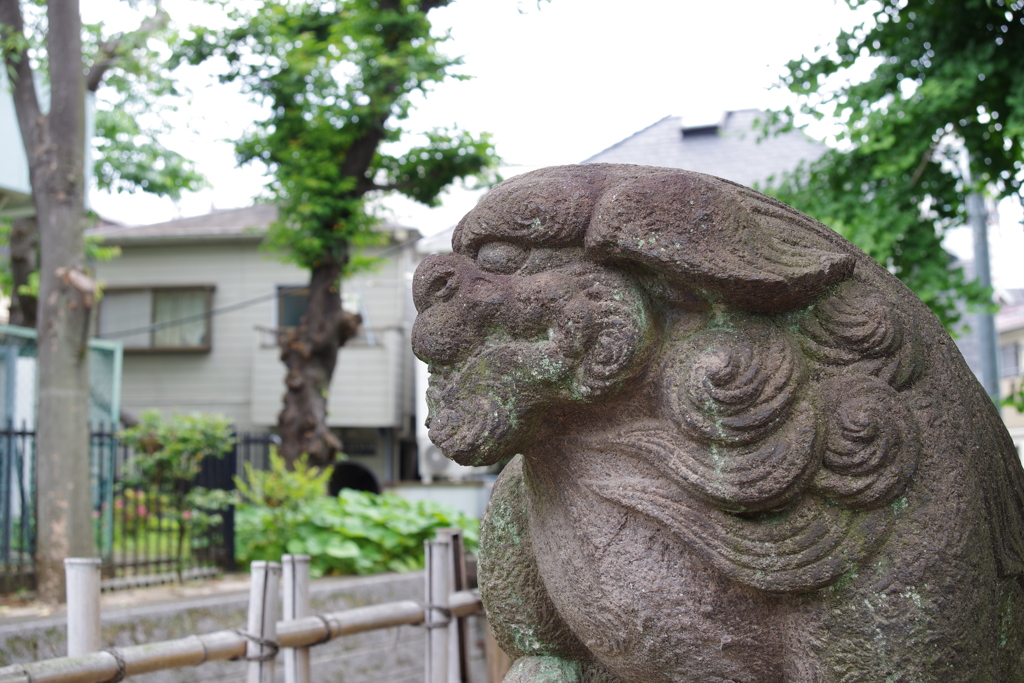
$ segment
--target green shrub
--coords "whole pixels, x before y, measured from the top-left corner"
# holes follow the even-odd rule
[[[426,501],[412,502],[393,494],[375,494],[345,489],[336,497],[323,496],[323,491],[331,470],[308,467],[304,460],[297,463],[295,471],[287,471],[281,458],[272,452],[270,472],[247,470],[248,482],[235,480],[245,501],[237,506],[235,516],[236,560],[247,565],[253,560],[279,560],[283,554],[308,554],[311,558],[311,573],[315,578],[327,574],[369,574],[387,571],[409,571],[423,567],[423,543],[442,528],[459,527],[463,529],[467,549],[475,550],[477,541],[477,521],[447,506]]]
[[[121,442],[134,448],[134,455],[125,479],[132,485],[144,486],[154,484],[185,491],[192,488],[191,483],[200,472],[202,460],[207,457],[222,458],[231,448],[235,441],[228,418],[219,414],[207,414],[173,415],[165,420],[157,409],[143,412],[138,424],[122,431],[119,435]]]
[[[116,505],[121,509],[126,521],[143,522],[145,535],[133,540],[148,544],[148,534],[172,533],[176,539],[175,564],[180,577],[184,562],[191,550],[202,550],[201,546],[209,542],[199,532],[222,521],[219,511],[230,503],[228,493],[193,485],[205,458],[221,458],[230,451],[235,441],[228,417],[218,414],[173,415],[165,420],[157,410],[143,412],[138,424],[122,431],[118,436],[123,443],[133,448],[133,457],[125,465]],[[122,550],[127,552],[132,539],[121,538]],[[152,506],[162,510],[159,519],[150,515]],[[186,549],[186,538],[193,547]]]
[[[325,495],[333,470],[331,467],[321,468],[308,465],[308,455],[304,454],[294,463],[293,470],[288,470],[284,459],[279,456],[275,447],[271,445],[269,454],[270,470],[261,470],[253,468],[250,462],[244,463],[245,478],[234,477],[235,485],[242,500],[254,506],[278,509],[282,511],[297,509],[301,502]]]

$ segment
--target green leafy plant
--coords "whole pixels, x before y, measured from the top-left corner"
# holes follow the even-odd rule
[[[851,9],[863,10],[861,24],[841,31],[831,43],[787,65],[780,84],[799,97],[802,115],[836,123],[835,148],[779,180],[772,194],[839,231],[898,277],[927,304],[951,332],[962,327],[959,299],[973,309],[991,309],[991,291],[951,266],[942,245],[943,233],[966,222],[969,193],[987,194],[996,200],[1021,194],[1024,157],[1024,85],[1017,66],[1024,60],[1024,5],[1018,0],[930,0],[926,2],[845,0]],[[794,125],[795,112],[791,107],[777,114],[785,129]]]
[[[184,542],[191,532],[217,523],[222,519],[218,512],[233,501],[227,492],[208,489],[194,484],[205,458],[221,458],[230,451],[235,441],[228,418],[218,414],[173,415],[165,420],[157,410],[143,413],[138,424],[120,432],[119,438],[134,449],[134,456],[126,465],[122,476],[123,490],[122,495],[125,501],[133,498],[143,501],[142,492],[147,492],[150,498],[159,497],[163,503],[161,518],[177,524],[176,564],[180,579],[184,556]],[[148,516],[148,507],[141,501],[129,506],[131,514],[144,518]]]
[[[1024,381],[1017,388],[1011,387],[1010,393],[1001,400],[1000,405],[1006,407],[1011,407],[1015,409],[1020,413],[1024,413]]]
[[[478,522],[448,506],[426,501],[412,502],[394,494],[376,494],[344,489],[336,498],[322,495],[332,469],[309,467],[305,458],[296,461],[294,471],[288,471],[282,458],[272,452],[270,470],[262,473],[246,467],[247,482],[236,477],[236,484],[244,501],[237,506],[235,518],[236,559],[245,564],[258,559],[278,561],[282,554],[308,554],[311,558],[311,574],[316,577],[328,574],[369,574],[390,571],[409,571],[423,567],[423,541],[433,537],[437,529],[455,527],[463,528],[466,547],[474,551],[478,537]]]
[[[234,477],[238,493],[244,501],[256,506],[283,510],[293,510],[302,502],[325,494],[333,470],[330,466],[322,468],[310,466],[306,455],[301,456],[294,464],[294,469],[289,472],[285,460],[278,453],[275,447],[271,447],[269,457],[271,470],[257,470],[249,462],[244,463],[245,477]]]

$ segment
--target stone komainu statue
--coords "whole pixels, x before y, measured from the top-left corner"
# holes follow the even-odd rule
[[[680,170],[621,165],[587,165],[543,169],[500,184],[462,220],[453,237],[454,254],[427,258],[416,273],[414,349],[430,366],[430,437],[448,457],[470,466],[510,459],[497,484],[481,529],[480,585],[494,635],[516,662],[505,681],[744,682],[1023,681],[1024,677],[1024,473],[999,416],[935,317],[899,281],[827,227],[764,195],[717,178]]]

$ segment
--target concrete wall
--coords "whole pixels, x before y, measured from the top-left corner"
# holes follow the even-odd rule
[[[423,681],[425,630],[419,627],[403,626],[335,639],[312,649],[313,680],[317,683],[417,683]],[[233,628],[244,628],[246,621],[247,592],[237,592],[171,603],[143,605],[103,611],[103,647],[122,647]],[[423,599],[423,572],[405,574],[387,574],[368,577],[323,579],[312,582],[311,590],[314,614],[405,599]],[[62,656],[66,653],[66,629],[63,617],[54,616],[40,619],[0,620],[0,666]],[[246,663],[229,660],[128,678],[135,683],[171,683],[244,681]],[[485,663],[483,659],[483,619],[470,618],[471,683],[486,683]],[[278,680],[283,680],[279,657]]]
[[[455,482],[424,484],[417,482],[397,482],[385,489],[413,502],[428,501],[449,505],[474,518],[481,518],[489,501],[496,475],[488,475],[480,480],[460,481]]]

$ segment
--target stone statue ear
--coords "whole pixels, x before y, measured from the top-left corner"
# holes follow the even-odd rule
[[[835,234],[825,226],[783,204],[750,189],[714,177],[691,172],[666,170],[663,174],[640,177],[607,189],[595,208],[585,241],[586,253],[597,259],[613,258],[642,263],[667,276],[702,289],[712,297],[744,310],[757,313],[777,313],[805,306],[822,294],[828,287],[853,275],[854,257]]]

